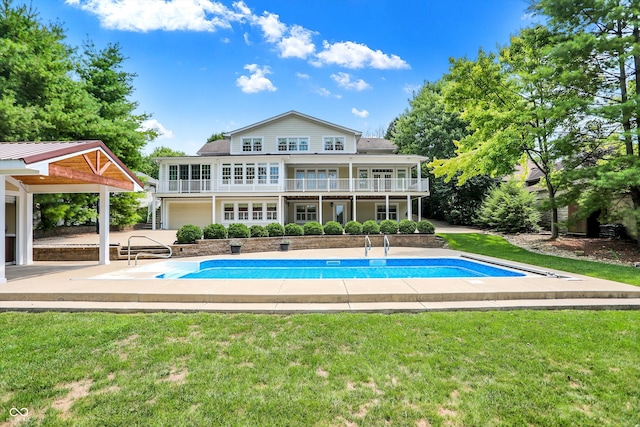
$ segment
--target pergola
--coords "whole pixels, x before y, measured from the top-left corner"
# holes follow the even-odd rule
[[[90,141],[46,142],[0,142],[0,283],[6,283],[5,272],[8,228],[15,229],[15,250],[17,265],[28,265],[33,263],[33,194],[80,193],[98,193],[100,197],[99,208],[100,250],[99,264],[109,264],[109,197],[111,192],[121,192],[142,191],[143,185],[133,173],[106,146],[101,140]],[[7,204],[15,204],[15,228],[11,224],[7,224]]]

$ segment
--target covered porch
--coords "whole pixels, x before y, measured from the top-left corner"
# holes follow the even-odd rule
[[[82,193],[99,193],[100,264],[109,264],[109,200],[111,192],[142,191],[143,185],[133,173],[106,146],[102,141],[71,141],[67,142],[0,142],[0,283],[6,283],[6,263],[10,262],[19,265],[33,265],[33,194]]]

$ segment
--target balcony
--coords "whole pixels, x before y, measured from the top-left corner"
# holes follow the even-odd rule
[[[344,179],[329,178],[327,179],[286,179],[279,183],[271,183],[260,180],[251,180],[239,181],[230,180],[225,182],[208,180],[178,180],[161,182],[158,189],[158,193],[175,193],[179,194],[206,193],[309,193],[314,194],[341,193],[426,193],[429,189],[429,178],[364,178]]]

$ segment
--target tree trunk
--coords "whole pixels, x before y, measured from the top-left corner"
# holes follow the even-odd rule
[[[559,237],[558,220],[558,209],[555,198],[555,194],[556,190],[553,185],[549,184],[549,179],[548,177],[545,179],[547,188],[549,195],[548,197],[551,205],[551,235],[552,239],[556,239]]]

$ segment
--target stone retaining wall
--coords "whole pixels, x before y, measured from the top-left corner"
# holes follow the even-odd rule
[[[289,250],[345,248],[364,248],[365,239],[363,235],[357,236],[345,235],[339,236],[326,235],[322,236],[295,236],[240,239],[200,240],[193,244],[172,244],[173,257],[188,257],[230,254],[230,240],[239,240],[243,242],[242,253],[253,253],[280,250],[280,243],[284,240],[290,241]],[[35,247],[33,255],[35,261],[99,261],[99,247],[95,245],[44,245]],[[440,248],[444,247],[444,241],[435,235],[423,234],[402,235],[402,234],[388,236],[391,247],[407,247]],[[126,259],[126,253],[124,257],[119,255],[121,247],[124,254],[127,248],[119,245],[111,245],[110,250],[110,260]],[[378,235],[370,236],[373,247],[383,248],[383,235]]]

